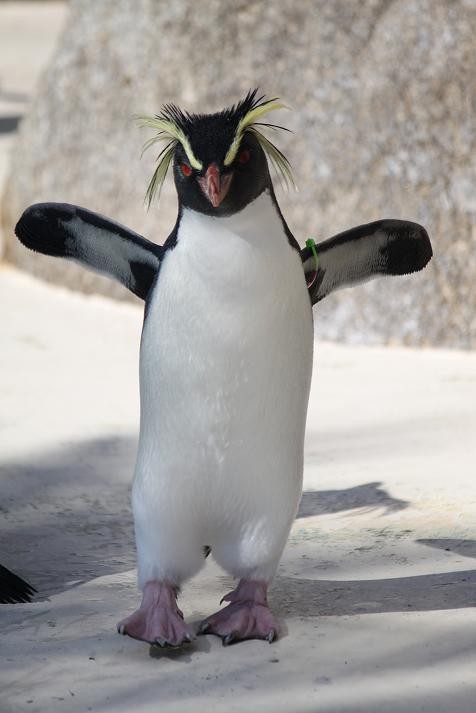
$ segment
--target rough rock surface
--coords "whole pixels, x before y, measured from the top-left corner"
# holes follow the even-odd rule
[[[431,266],[423,274],[409,278],[381,281],[329,299],[317,312],[320,336],[357,341],[398,341],[409,344],[444,344],[463,347],[476,347],[475,185],[476,181],[474,108],[476,67],[474,47],[475,0],[377,0],[258,3],[247,0],[230,3],[208,0],[206,9],[192,0],[159,3],[152,0],[72,0],[69,18],[56,55],[41,84],[35,103],[22,125],[3,205],[4,231],[9,235],[22,208],[36,200],[72,201],[106,213],[161,243],[174,223],[174,189],[169,181],[159,208],[146,212],[142,197],[155,160],[151,152],[138,161],[145,134],[135,128],[130,116],[138,112],[155,112],[164,101],[175,101],[192,110],[214,110],[236,100],[251,86],[259,85],[269,94],[282,96],[296,111],[278,117],[295,132],[281,135],[278,141],[293,163],[300,193],[278,194],[291,227],[301,242],[310,234],[322,238],[353,225],[383,217],[409,218],[425,224],[432,237],[436,254]],[[32,272],[75,288],[124,296],[122,289],[75,266],[29,254],[10,237],[6,249],[7,258]]]

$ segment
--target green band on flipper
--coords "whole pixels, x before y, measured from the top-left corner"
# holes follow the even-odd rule
[[[318,254],[317,255],[316,244],[314,240],[315,239],[310,238],[306,240],[306,247],[310,248],[315,261],[315,270],[317,273],[319,263]]]

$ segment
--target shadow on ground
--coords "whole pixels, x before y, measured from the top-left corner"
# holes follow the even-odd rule
[[[72,445],[35,461],[8,464],[0,467],[0,481],[2,489],[2,527],[0,549],[2,563],[24,577],[38,589],[38,598],[44,598],[70,587],[104,575],[126,571],[135,567],[135,552],[129,494],[137,441],[132,438],[110,438]],[[473,601],[474,572],[451,573],[381,580],[343,582],[277,577],[273,590],[273,600],[281,615],[296,614],[303,616],[453,608],[467,606]],[[376,482],[341,490],[304,492],[298,518],[355,509],[384,508],[388,513],[406,507],[407,502],[392,497]],[[447,543],[445,540],[424,540],[421,544]],[[459,540],[458,549],[464,549],[468,543]]]
[[[438,539],[418,539],[416,543],[428,546],[441,549],[471,558],[476,558],[476,540],[455,539],[447,538],[442,538]]]
[[[38,591],[37,599],[44,598],[77,584],[105,575],[132,569],[135,565],[135,553],[132,518],[130,506],[130,491],[137,441],[132,438],[109,438],[71,445],[33,461],[6,464],[0,467],[1,505],[2,525],[0,533],[0,559],[2,563],[30,582]]]
[[[406,508],[410,504],[406,501],[394,498],[387,493],[382,487],[382,482],[372,482],[341,490],[319,491],[304,491],[298,513],[297,518],[301,518],[324,514],[337,513],[344,510],[385,508],[385,513],[389,514]]]
[[[14,132],[17,128],[20,121],[21,117],[20,115],[14,115],[10,116],[4,116],[0,117],[0,134],[10,133]]]
[[[297,614],[301,617],[318,616],[336,616],[387,612],[420,611],[430,611],[471,607],[476,605],[476,570],[448,572],[447,573],[383,579],[342,581],[314,580],[278,576],[273,583],[271,601],[278,615],[284,617]]]

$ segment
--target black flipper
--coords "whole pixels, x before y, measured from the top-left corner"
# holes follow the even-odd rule
[[[145,299],[152,285],[160,265],[163,249],[127,228],[98,214],[75,205],[56,203],[40,203],[31,206],[25,210],[15,228],[16,235],[25,246],[31,249],[48,255],[69,258],[116,279],[140,298]]]
[[[398,220],[386,219],[355,227],[316,245],[318,260],[318,269],[315,275],[315,262],[311,249],[307,247],[300,251],[308,284],[313,281],[309,288],[312,304],[314,304],[335,290],[354,285],[380,275],[402,275],[422,270],[432,257],[432,249],[428,234],[422,226],[416,223]]]
[[[0,603],[12,603],[29,602],[36,591],[32,586],[6,568],[0,565]]]

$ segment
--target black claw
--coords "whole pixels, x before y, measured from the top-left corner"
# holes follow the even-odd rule
[[[223,646],[227,646],[233,643],[237,638],[236,634],[235,632],[231,632],[222,638],[222,644]]]
[[[274,642],[276,638],[276,634],[275,630],[272,629],[268,634],[266,638],[266,639],[268,642],[270,644]]]
[[[210,627],[210,623],[205,621],[204,621],[202,622],[201,622],[197,630],[197,634],[199,635],[203,635],[204,634],[208,631]]]

